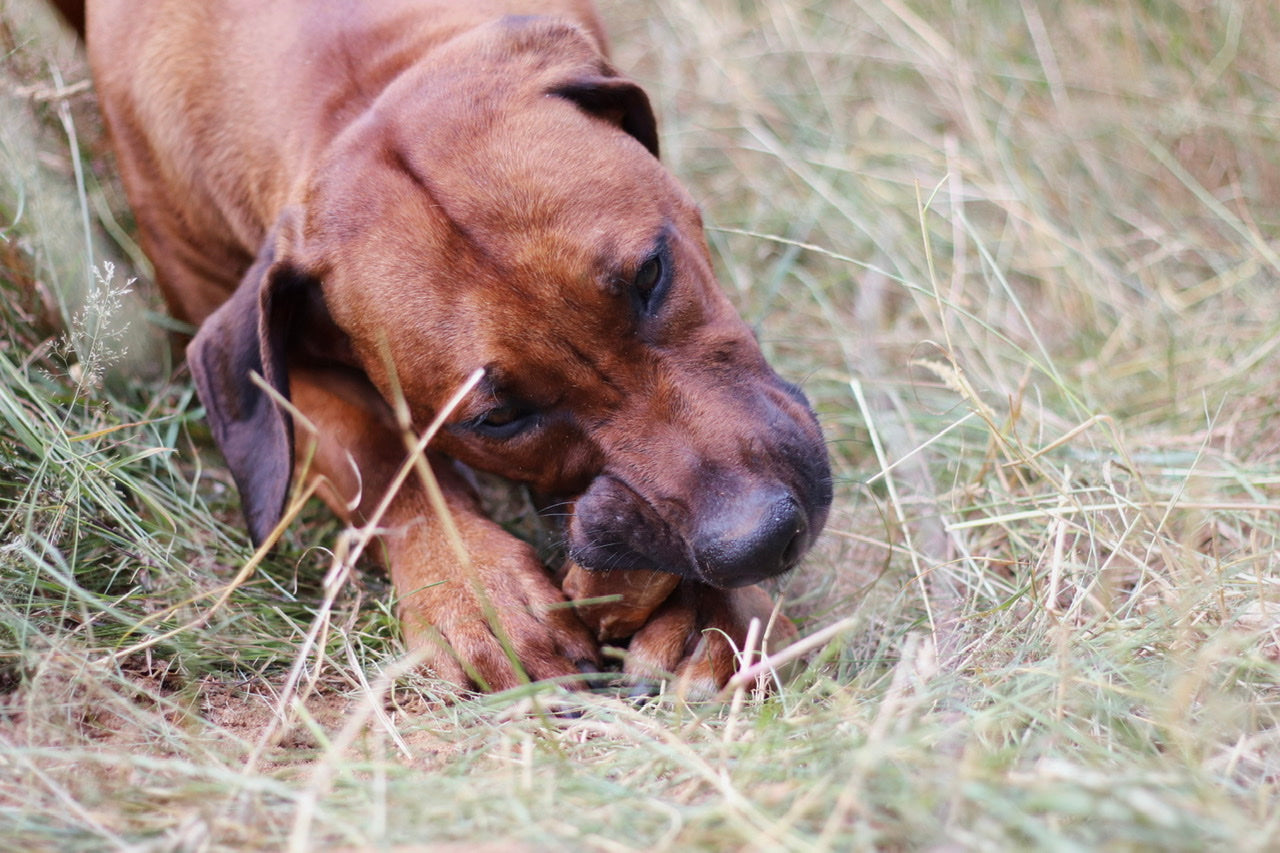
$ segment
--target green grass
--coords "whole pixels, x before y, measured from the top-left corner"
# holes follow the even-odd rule
[[[1280,845],[1280,556],[1280,312],[1274,310],[1280,275],[1280,12],[1262,3],[1122,0],[1108,4],[671,0],[604,4],[618,64],[645,84],[660,114],[666,160],[703,204],[723,282],[783,374],[803,382],[823,418],[839,483],[825,539],[783,590],[805,633],[839,628],[783,691],[719,705],[635,704],[607,695],[565,697],[545,688],[454,702],[448,688],[404,667],[384,579],[372,569],[325,587],[340,526],[309,508],[276,554],[255,564],[239,525],[233,489],[194,405],[189,377],[165,355],[163,327],[95,115],[83,60],[28,0],[5,0],[0,16],[0,849],[360,849],[482,841],[531,849],[1272,849]]]

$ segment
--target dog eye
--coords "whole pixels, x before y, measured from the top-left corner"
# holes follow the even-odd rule
[[[491,409],[470,424],[471,428],[482,435],[496,439],[509,439],[537,424],[537,412],[528,407],[518,404],[505,404]]]
[[[663,265],[660,255],[653,255],[641,266],[636,275],[634,285],[643,300],[647,302],[651,297],[661,280],[663,271]]]

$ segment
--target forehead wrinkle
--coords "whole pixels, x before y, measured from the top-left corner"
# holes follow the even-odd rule
[[[594,402],[613,401],[620,392],[619,383],[631,357],[626,351],[625,338],[582,321],[582,315],[557,307],[540,306],[537,310],[543,317],[531,323],[528,313],[519,313],[514,319],[509,316],[487,327],[485,335],[477,342],[476,356],[482,355],[487,364],[498,369],[493,377],[498,383],[533,400],[549,404],[556,401],[577,398],[583,390],[590,392]],[[608,389],[604,399],[598,398],[601,389]]]
[[[586,369],[598,383],[615,391],[619,391],[612,373],[613,364],[606,366],[591,350],[577,346],[571,338],[566,337],[563,342],[563,348],[568,354],[575,365]]]
[[[426,170],[417,167],[413,159],[402,145],[394,143],[387,148],[387,162],[392,169],[406,177],[421,194],[426,205],[436,212],[437,216],[446,226],[457,242],[467,247],[474,256],[484,259],[491,266],[500,267],[501,258],[490,251],[485,235],[477,231],[466,219],[467,205],[464,199],[460,205]]]

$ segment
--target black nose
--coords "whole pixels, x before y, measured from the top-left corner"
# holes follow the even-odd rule
[[[700,530],[693,543],[702,580],[712,585],[723,588],[745,586],[779,574],[793,567],[807,548],[809,524],[805,513],[793,495],[762,491],[745,497],[727,506]]]

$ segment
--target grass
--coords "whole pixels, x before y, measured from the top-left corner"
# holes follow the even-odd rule
[[[0,847],[12,849],[413,849],[480,840],[501,849],[1272,849],[1280,844],[1280,572],[1279,311],[1280,229],[1280,10],[1249,2],[1065,4],[864,0],[665,0],[604,4],[618,64],[646,84],[661,115],[665,158],[703,203],[723,281],[784,375],[803,381],[823,418],[838,479],[837,505],[822,544],[783,590],[805,633],[836,630],[783,691],[707,707],[536,689],[454,702],[447,688],[405,668],[384,582],[374,570],[325,586],[338,526],[308,509],[277,554],[255,565],[237,521],[234,494],[193,401],[190,380],[153,342],[165,334],[98,127],[83,61],[29,0],[4,0],[0,29],[0,745]]]

